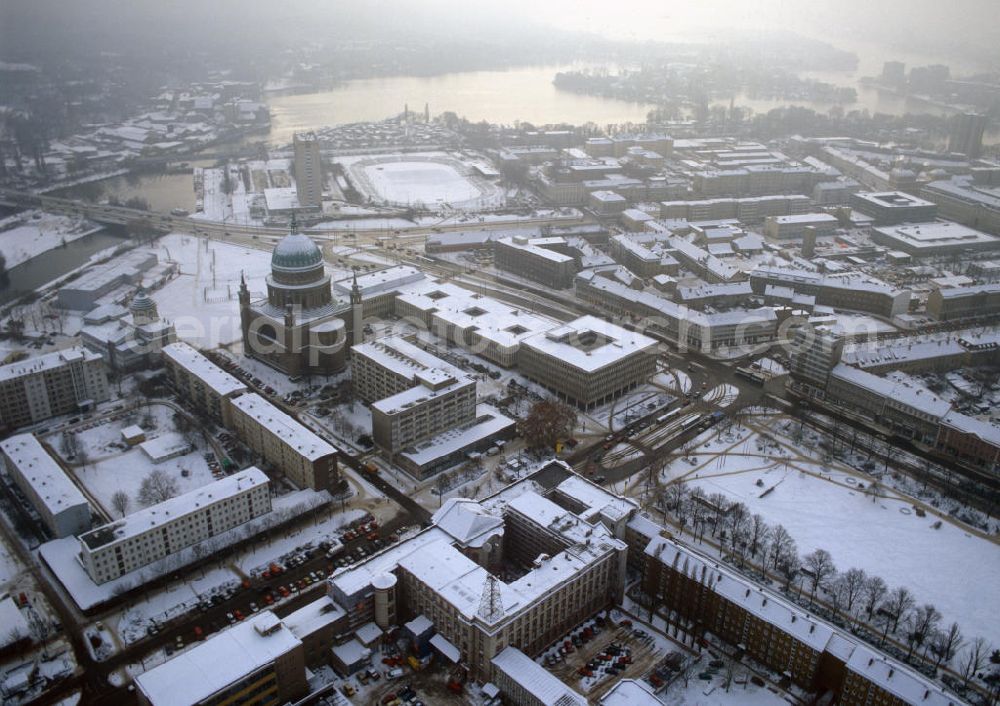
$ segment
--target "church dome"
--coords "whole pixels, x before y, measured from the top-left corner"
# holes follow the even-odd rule
[[[318,246],[306,235],[299,233],[291,233],[283,238],[275,247],[272,253],[271,264],[273,269],[288,271],[295,270],[312,269],[322,264],[322,254]]]
[[[135,312],[143,312],[155,310],[156,306],[155,302],[150,298],[143,288],[140,287],[132,298],[130,305],[130,311]]]

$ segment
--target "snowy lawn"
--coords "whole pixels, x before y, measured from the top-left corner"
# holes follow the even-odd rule
[[[121,438],[121,430],[127,426],[141,422],[146,411],[141,409],[134,413],[124,413],[75,434],[78,445],[86,450],[88,461],[86,466],[73,466],[73,473],[110,517],[117,518],[120,514],[111,506],[111,496],[120,489],[129,495],[129,513],[141,508],[138,495],[142,481],[153,469],[162,469],[177,482],[179,495],[203,486],[214,480],[204,457],[205,445],[200,435],[192,436],[197,442],[195,449],[187,454],[155,464],[138,446],[127,448]],[[173,408],[162,404],[152,404],[148,409],[156,428],[146,431],[147,440],[175,431]],[[64,454],[62,435],[55,434],[47,439],[54,449]]]
[[[0,538],[0,590],[5,589],[10,582],[19,577],[24,568],[20,560],[15,556],[13,551],[8,544],[8,540],[5,535]]]
[[[858,488],[859,484],[868,485],[868,479],[825,469],[813,461],[789,461],[791,468],[752,453],[748,455],[732,455],[715,459],[699,458],[696,469],[676,461],[674,467],[698,473],[688,483],[703,488],[706,493],[720,492],[735,501],[743,502],[752,513],[760,513],[772,526],[779,523],[785,526],[796,540],[801,556],[821,547],[831,553],[839,570],[858,567],[883,577],[891,586],[905,585],[913,591],[919,603],[933,603],[949,621],[956,620],[967,631],[985,635],[1000,635],[1000,601],[981,592],[981,587],[1000,585],[1000,549],[992,542],[969,533],[945,519],[937,530],[932,527],[940,519],[929,512],[923,519],[912,510],[912,501],[885,490],[893,497],[873,499]],[[794,464],[828,476],[822,479],[795,469]],[[764,498],[760,495],[773,488]]]
[[[755,686],[747,681],[743,684],[732,684],[728,692],[724,687],[724,673],[715,674],[709,682],[698,678],[695,667],[690,675],[686,686],[683,678],[679,679],[669,686],[659,697],[666,706],[787,706],[787,702],[781,695],[764,688]],[[746,679],[745,675],[741,675],[740,680]]]

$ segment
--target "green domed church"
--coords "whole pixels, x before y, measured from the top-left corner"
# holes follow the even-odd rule
[[[333,296],[330,277],[325,271],[322,253],[312,239],[298,231],[294,220],[290,232],[274,248],[271,260],[271,274],[266,277],[267,297],[253,302],[245,281],[242,277],[239,296],[244,353],[292,376],[311,374],[328,375],[340,372],[345,367],[348,350],[353,341],[354,315],[361,316],[360,293],[355,286],[350,301],[338,301]]]

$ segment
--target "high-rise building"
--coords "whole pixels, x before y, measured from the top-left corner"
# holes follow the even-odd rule
[[[953,116],[951,131],[949,137],[948,148],[949,152],[960,153],[971,159],[978,158],[982,151],[982,141],[987,121],[987,116],[982,114],[965,113]]]
[[[889,86],[902,87],[905,83],[905,63],[897,61],[888,61],[884,63],[881,76],[881,82]]]
[[[793,340],[793,354],[791,358],[791,370],[793,377],[800,381],[821,388],[825,388],[831,372],[841,359],[844,345],[844,336],[824,328],[816,328],[810,325],[804,325],[796,331]]]
[[[315,133],[296,133],[293,138],[294,152],[294,170],[298,200],[301,208],[319,209],[322,205],[322,171],[321,166],[320,143]]]

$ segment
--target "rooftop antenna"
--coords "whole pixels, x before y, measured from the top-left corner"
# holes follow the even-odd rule
[[[500,593],[500,582],[493,574],[487,574],[482,596],[478,612],[479,617],[489,622],[494,622],[504,616],[504,610]]]

